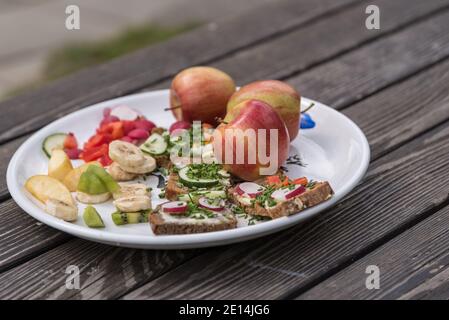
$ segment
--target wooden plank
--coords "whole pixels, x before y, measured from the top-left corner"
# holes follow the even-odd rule
[[[124,95],[171,76],[180,70],[188,66],[207,63],[243,48],[250,46],[306,24],[310,21],[345,8],[359,0],[285,0],[258,6],[247,13],[227,18],[215,23],[204,26],[193,32],[187,33],[160,45],[147,48],[105,64],[87,69],[37,90],[0,104],[0,109],[9,114],[0,120],[0,143],[35,130],[67,113],[100,101]]]
[[[107,280],[112,282],[116,281],[116,277],[120,278],[121,276],[121,272],[122,271],[118,270],[114,273],[110,275],[110,279]],[[77,257],[73,256],[71,261],[73,261],[73,263],[83,264],[88,263],[82,259],[84,258],[82,257]],[[89,288],[86,287],[81,290],[78,294],[78,296],[85,295],[89,295]],[[397,121],[402,121],[402,114],[399,110],[394,116],[390,116],[394,119],[399,120]],[[404,118],[403,123],[406,123],[411,121],[412,120],[408,117],[413,117],[413,114],[410,115]],[[61,247],[56,249],[54,249],[60,253],[58,254],[63,254],[65,247]],[[110,291],[110,296],[115,296],[120,294],[120,292]],[[40,263],[44,263],[38,259],[34,261],[36,264]],[[430,122],[429,120],[429,127],[436,124],[434,123],[436,122]],[[437,72],[433,77],[438,78],[439,74]],[[352,84],[353,83],[348,83],[348,88],[351,88]],[[397,142],[397,143],[401,143],[399,136]],[[392,93],[391,92],[390,97],[395,95],[396,94]],[[368,103],[366,107],[372,108],[371,107]],[[48,293],[42,293],[41,291],[42,296],[46,296],[44,295]],[[362,111],[360,114],[362,115],[366,113]],[[385,105],[386,108],[390,106],[391,105]],[[375,135],[375,129],[372,134]],[[364,123],[368,123],[367,119]],[[383,112],[379,113],[382,114],[386,114]],[[386,111],[389,109],[382,109]],[[367,73],[370,70],[366,70]],[[351,95],[351,92],[347,93]],[[404,106],[408,106],[405,103]],[[355,121],[358,121],[357,117]],[[407,136],[407,139],[411,137]],[[94,246],[96,245],[92,244],[90,245]],[[142,283],[146,281],[142,280]],[[434,70],[440,70],[438,69],[434,68],[436,69]],[[403,53],[399,53],[397,54],[401,54]],[[385,63],[388,63],[388,59],[387,62]],[[416,29],[415,32],[417,32]],[[58,251],[61,250],[61,252]],[[425,49],[424,47],[423,50]]]
[[[365,11],[367,3],[363,2],[344,11],[339,12],[327,18],[310,22],[307,26],[245,50],[240,51],[211,65],[227,71],[238,80],[241,85],[258,79],[274,78],[279,79],[290,78],[295,75],[356,48],[396,31],[416,23],[448,7],[449,1],[394,0],[376,0],[368,3],[378,6],[382,14],[380,30],[368,30],[365,26],[366,16]],[[315,90],[310,92],[314,94],[319,87],[322,91],[322,86],[311,85]],[[292,84],[303,83],[294,78]],[[307,89],[301,89],[304,94],[310,94]],[[333,96],[329,99],[324,101],[334,102]],[[409,70],[410,65],[404,65],[404,69]],[[429,41],[435,41],[436,37],[430,37]],[[380,61],[379,56],[374,61]],[[303,88],[299,84],[297,88]]]
[[[346,113],[351,113],[353,118],[356,122],[369,125],[368,119],[373,119],[373,113],[366,111],[378,105],[379,117],[374,118],[379,125],[366,127],[369,139],[376,138],[376,132],[389,129],[382,124],[396,120],[399,126],[409,123],[413,125],[413,120],[416,116],[420,116],[420,112],[415,112],[419,107],[434,106],[449,111],[449,105],[444,103],[449,97],[449,93],[445,90],[449,74],[449,61],[439,65],[426,72],[401,84],[392,87],[344,111]],[[108,275],[98,280],[93,279],[91,286],[83,286],[79,292],[74,296],[72,290],[63,290],[64,282],[57,282],[60,287],[46,287],[39,292],[35,292],[35,297],[40,296],[41,298],[51,295],[53,291],[58,291],[58,298],[77,297],[115,297],[124,292],[124,288],[112,285],[122,280],[123,272],[120,268],[113,270],[106,270],[106,265],[99,268],[100,272]],[[221,247],[219,256],[213,256],[214,261],[238,261],[237,253],[246,254],[253,243],[261,243],[256,241],[232,246],[228,251]],[[24,278],[29,277],[24,270],[33,270],[32,265],[41,265],[42,269],[48,258],[44,255],[31,261],[31,265],[26,265],[15,268],[11,272],[20,273]],[[72,252],[70,258],[61,262],[61,269],[69,263],[83,265],[88,264],[90,256],[76,255]],[[433,82],[433,90],[422,91],[418,89],[412,92],[411,88],[415,88],[424,78]],[[417,127],[424,131],[437,123],[433,118],[423,117],[424,124]],[[64,255],[72,244],[67,244],[52,250],[49,254]],[[394,138],[397,144],[402,143],[410,138],[406,129]],[[405,91],[410,93],[409,99],[402,100],[395,103],[394,110],[391,106],[398,94]],[[111,284],[112,288],[108,289],[108,293],[99,291],[97,286]],[[325,232],[330,230],[330,222],[324,222],[325,226],[321,223],[317,228],[321,228]],[[254,265],[267,270],[271,268],[262,262],[254,262]],[[52,282],[57,280],[53,278],[47,279],[48,275],[42,274],[40,280]],[[363,193],[359,198],[359,207],[363,208],[364,204],[362,200],[367,196]],[[97,250],[101,250],[101,246],[91,243],[88,248],[97,246]],[[147,282],[148,278],[140,278],[141,283]],[[382,134],[384,139],[388,139],[388,132]],[[140,255],[140,251],[133,251],[132,255]],[[390,144],[385,144],[386,148],[395,147]],[[393,100],[387,104],[378,102]],[[379,152],[381,152],[382,144],[378,144]],[[405,140],[401,140],[399,135],[403,135]],[[265,242],[267,237],[259,241]],[[370,190],[368,185],[364,190]],[[228,272],[234,272],[231,267]],[[282,269],[288,274],[288,269]],[[303,254],[310,255],[310,251]],[[208,286],[202,282],[201,286]],[[130,249],[121,249],[126,252]],[[20,287],[18,292],[23,292]],[[8,282],[8,278],[2,280]],[[237,287],[242,283],[236,283]],[[394,129],[392,134],[396,135]],[[95,283],[99,280],[100,284]],[[212,263],[211,268],[215,266]]]
[[[340,109],[358,101],[369,95],[373,94],[391,84],[426,68],[431,64],[447,57],[449,52],[448,25],[449,14],[445,11],[440,14],[406,29],[356,50],[290,79],[289,82],[294,86],[301,89],[304,96],[311,97],[316,97],[321,101]],[[349,81],[355,84],[351,88],[351,95],[348,95],[348,89],[346,85]],[[421,48],[428,48],[428,50],[421,50]],[[366,72],[367,68],[371,72]]]
[[[6,180],[6,176],[7,168],[11,159],[15,152],[19,147],[29,136],[28,134],[27,136],[19,138],[7,143],[0,146],[0,176],[5,178],[0,179],[0,200],[3,200],[9,198],[9,193],[7,187]]]
[[[348,198],[333,209],[323,213],[317,218],[304,225],[254,241],[233,246],[227,249],[203,254],[123,297],[126,299],[273,299],[285,298],[298,295],[301,291],[316,283],[377,246],[412,224],[432,214],[436,208],[449,202],[446,186],[449,176],[447,169],[449,162],[447,155],[449,151],[449,127],[444,125],[422,136],[380,159],[372,164],[365,181],[356,188]]]
[[[298,297],[298,299],[445,299],[449,299],[449,244],[449,234],[446,229],[449,222],[449,207],[445,207],[419,224],[399,235],[392,240],[333,276],[324,281]],[[380,285],[379,289],[368,290],[365,284],[367,276],[366,269],[370,265],[378,266],[380,273]]]
[[[449,81],[449,59],[444,61],[402,82],[392,86],[351,106],[342,112],[354,120],[367,136],[370,146],[372,160],[376,159],[426,131],[449,119],[449,94],[447,88]],[[432,89],[424,85],[422,83],[432,83]],[[350,94],[347,99],[352,99]]]
[[[449,95],[447,91],[447,83],[449,83],[449,60],[448,60],[404,82],[391,87],[386,90],[344,110],[344,113],[356,122],[366,134],[371,147],[372,158],[375,159],[411,139],[437,125],[443,121],[449,119]],[[4,256],[11,255],[7,260],[0,262],[0,269],[25,257],[32,256],[36,248],[27,244],[31,242],[35,244],[39,250],[54,245],[52,241],[58,232],[42,225],[43,231],[37,231],[20,235],[22,242],[16,242],[19,246],[15,249],[20,255],[4,252]],[[23,231],[33,227],[36,223],[34,219],[23,213],[11,200],[1,205],[7,208],[1,211],[7,213],[6,217],[10,217],[12,211],[14,216],[20,216],[22,222],[16,227]],[[11,220],[8,224],[0,226],[0,234],[4,234],[14,227],[15,220]],[[0,247],[14,247],[14,241],[5,243],[9,238],[0,239]],[[432,83],[432,91],[425,87],[420,85],[426,81]],[[403,92],[410,92],[398,102],[396,97]],[[6,186],[4,181],[0,181],[0,190],[5,190]],[[42,242],[35,240],[36,235],[41,238]],[[0,152],[4,151],[5,145],[0,148]],[[23,252],[23,248],[28,249]]]
[[[80,239],[76,239],[61,246],[59,250],[52,250],[41,255],[37,258],[29,261],[16,268],[1,274],[2,289],[0,293],[1,299],[67,299],[71,298],[88,299],[114,298],[117,292],[125,292],[132,289],[144,280],[152,279],[160,275],[167,269],[172,268],[189,258],[195,252],[190,250],[174,251],[160,251],[125,249],[88,242]],[[71,290],[66,287],[67,276],[66,271],[69,265],[77,266],[80,271],[80,278],[81,290]],[[41,259],[45,259],[45,265],[40,264]]]
[[[0,204],[0,219],[2,222],[0,225],[0,256],[0,272],[25,260],[35,256],[42,252],[54,247],[70,238],[68,234],[58,231],[38,222],[19,208],[13,200],[9,200]]]

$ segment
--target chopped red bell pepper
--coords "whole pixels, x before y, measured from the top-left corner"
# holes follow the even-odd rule
[[[85,143],[84,147],[85,151],[86,149],[90,149],[94,147],[97,147],[110,142],[111,139],[109,134],[109,137],[108,134],[97,134],[93,136]]]
[[[113,141],[114,140],[119,139],[124,136],[123,123],[121,122],[111,122],[100,127],[97,131],[100,134],[110,134]]]
[[[88,162],[99,159],[103,156],[108,154],[108,144],[101,144],[103,145],[89,148],[85,148],[81,154],[80,153],[80,158],[82,159],[86,162]]]
[[[106,154],[102,156],[99,160],[100,163],[105,167],[105,166],[109,166],[113,161],[109,156],[110,155]]]

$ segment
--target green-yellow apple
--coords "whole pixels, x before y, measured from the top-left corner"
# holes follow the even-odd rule
[[[290,136],[290,140],[292,140],[298,136],[300,119],[300,94],[291,86],[284,82],[276,80],[264,80],[262,81],[257,81],[244,86],[239,90],[233,94],[228,103],[227,108],[228,113],[243,101],[251,99],[261,100],[272,106],[279,114],[285,122]],[[227,117],[226,121],[230,121],[230,117]]]
[[[253,181],[264,175],[272,175],[276,173],[280,166],[284,163],[288,156],[290,142],[288,132],[285,123],[276,111],[270,105],[258,100],[247,100],[231,110],[232,118],[230,122],[223,121],[214,132],[213,139],[214,153],[219,162],[223,164],[225,170],[242,179],[249,181]]]
[[[176,119],[191,122],[196,120],[214,125],[218,124],[216,118],[223,118],[226,113],[227,102],[236,89],[233,79],[225,73],[215,68],[209,67],[200,66],[188,68],[182,71],[175,76],[172,82],[170,92],[170,107]]]

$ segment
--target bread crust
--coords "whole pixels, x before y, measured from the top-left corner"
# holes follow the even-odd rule
[[[198,233],[212,232],[226,230],[236,228],[237,224],[237,219],[231,214],[227,215],[228,218],[227,221],[221,221],[218,223],[201,223],[200,220],[195,224],[189,223],[178,223],[166,222],[163,217],[159,212],[153,212],[149,218],[150,224],[154,234],[159,235],[191,234]]]
[[[314,188],[308,190],[300,195],[286,201],[278,203],[277,205],[267,208],[257,203],[250,205],[244,204],[240,201],[238,195],[232,187],[229,191],[230,200],[235,204],[241,207],[247,214],[268,217],[274,219],[298,213],[298,212],[310,207],[315,206],[329,199],[334,193],[329,183],[327,182],[319,182],[315,184]]]

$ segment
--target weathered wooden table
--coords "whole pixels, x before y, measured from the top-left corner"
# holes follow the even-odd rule
[[[124,299],[183,298],[289,299],[370,298],[449,298],[449,25],[449,0],[379,0],[375,1],[335,0],[293,0],[266,4],[242,15],[206,26],[165,43],[68,77],[39,90],[0,104],[0,150],[2,179],[0,183],[0,298],[56,298],[69,299],[92,298]],[[135,250],[113,247],[77,239],[41,224],[23,212],[9,196],[4,176],[9,159],[20,144],[34,131],[65,114],[103,100],[139,91],[168,87],[170,78],[182,68],[200,64],[212,65],[227,71],[241,84],[264,78],[283,79],[295,86],[305,96],[317,99],[337,108],[356,122],[366,133],[372,149],[372,162],[365,180],[338,205],[305,224],[260,239],[239,244],[202,250],[168,251]],[[366,6],[375,3],[380,9],[380,30],[368,30],[365,26]],[[67,265],[78,265],[81,270],[81,290],[66,289]],[[380,269],[380,289],[367,290],[367,268],[372,264]]]

